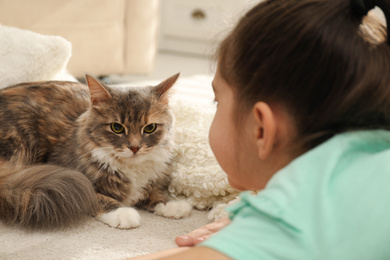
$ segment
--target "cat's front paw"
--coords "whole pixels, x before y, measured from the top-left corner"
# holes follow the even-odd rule
[[[155,207],[154,212],[157,215],[163,216],[169,218],[180,219],[189,216],[191,211],[192,207],[187,201],[183,200],[179,200],[177,201],[169,201],[168,203],[164,204],[165,203],[160,203]]]
[[[129,207],[121,207],[117,209],[110,212],[99,215],[96,218],[102,222],[112,227],[123,229],[129,229],[137,227],[140,225],[140,216],[138,212],[133,208]]]

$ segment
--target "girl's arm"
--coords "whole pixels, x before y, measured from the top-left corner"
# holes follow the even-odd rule
[[[131,259],[136,260],[164,259],[184,259],[188,260],[197,259],[227,260],[229,258],[222,254],[217,251],[204,247],[200,247],[190,248],[193,246],[203,241],[229,224],[230,222],[229,218],[226,217],[204,226],[193,231],[186,235],[176,238],[176,244],[181,248],[176,248],[163,251]]]
[[[180,247],[188,247],[196,245],[201,242],[205,240],[223,228],[227,226],[231,222],[229,218],[225,217],[218,220],[214,222],[201,227],[193,231],[186,235],[182,236],[176,238],[176,244]]]
[[[181,259],[192,260],[206,259],[215,260],[229,260],[230,258],[212,249],[204,247],[197,247],[193,248],[185,247],[176,248],[163,251],[152,254],[130,259],[135,260],[158,260],[156,259],[163,260],[183,260]]]

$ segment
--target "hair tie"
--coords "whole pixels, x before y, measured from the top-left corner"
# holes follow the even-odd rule
[[[351,0],[352,7],[356,14],[357,14],[362,17],[366,15],[371,10],[376,6],[372,0]]]

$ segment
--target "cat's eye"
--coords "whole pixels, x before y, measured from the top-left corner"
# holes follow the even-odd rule
[[[125,129],[124,128],[121,124],[117,123],[112,123],[110,126],[112,131],[117,134],[119,134],[123,133]]]
[[[154,132],[157,128],[157,124],[153,123],[151,124],[150,124],[146,126],[145,125],[144,132],[150,134]]]

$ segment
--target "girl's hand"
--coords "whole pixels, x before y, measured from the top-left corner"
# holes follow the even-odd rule
[[[175,241],[178,246],[181,247],[185,247],[194,246],[201,242],[202,242],[226,226],[230,223],[230,219],[227,217],[218,220],[214,222],[201,227],[189,233],[189,234],[177,237]]]

